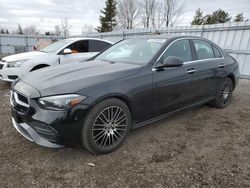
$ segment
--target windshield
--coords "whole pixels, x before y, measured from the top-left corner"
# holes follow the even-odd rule
[[[71,43],[70,42],[69,40],[61,40],[59,41],[58,41],[41,50],[43,52],[50,53],[54,53],[56,52],[65,46]]]
[[[131,63],[140,64],[147,64],[153,57],[161,47],[166,40],[164,39],[140,39],[136,38],[138,39],[128,39],[118,43],[108,49],[95,58],[98,60],[108,61],[119,62]]]

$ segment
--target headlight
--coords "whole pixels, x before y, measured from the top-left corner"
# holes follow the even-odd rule
[[[82,101],[87,98],[87,97],[75,94],[70,94],[68,95],[60,95],[56,96],[46,97],[41,98],[38,100],[41,105],[45,108],[51,110],[65,110],[78,104]]]
[[[14,61],[10,62],[7,63],[7,68],[11,68],[20,67],[24,62],[28,60],[29,59],[25,59],[25,60]]]

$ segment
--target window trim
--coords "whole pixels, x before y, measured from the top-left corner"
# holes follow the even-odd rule
[[[216,47],[216,49],[218,49],[222,56],[223,57],[217,58],[211,58],[198,60],[198,59],[190,61],[187,61],[183,63],[183,65],[202,62],[204,61],[211,60],[225,59],[224,55],[221,50],[221,49],[218,48],[214,45],[209,40],[201,38],[189,37],[185,38],[180,38],[176,39],[170,43],[157,59],[154,63],[152,69],[152,71],[156,71],[158,69],[154,68],[156,67],[156,65],[165,52],[174,42],[182,40],[189,40],[189,44],[190,43],[192,43],[192,45],[190,44],[190,48],[192,57],[193,60],[193,55],[196,55],[197,57],[196,51],[195,53],[194,50],[196,50],[192,48],[194,48],[194,44],[193,40],[202,40],[211,44],[212,47]]]

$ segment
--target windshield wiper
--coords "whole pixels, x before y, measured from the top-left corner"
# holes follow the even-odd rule
[[[112,64],[117,63],[117,62],[105,59],[99,59],[99,60],[112,63]]]

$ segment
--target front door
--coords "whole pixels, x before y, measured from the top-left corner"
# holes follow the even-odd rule
[[[67,47],[65,48],[69,48],[72,52],[72,54],[61,54],[60,57],[60,64],[65,64],[74,62],[78,62],[83,61],[91,57],[92,57],[98,53],[96,52],[89,52],[89,40],[81,40],[83,41],[79,41],[75,42]]]
[[[170,56],[174,56],[179,58],[183,60],[184,62],[183,66],[179,67],[163,68],[165,69],[157,70],[157,69],[153,71],[153,98],[154,112],[154,116],[158,116],[187,106],[191,104],[195,101],[195,85],[193,85],[193,74],[195,74],[193,64],[191,61],[193,60],[191,49],[190,40],[186,39],[182,39],[176,41],[169,45],[163,54],[157,62],[156,65],[162,63],[164,59]]]

